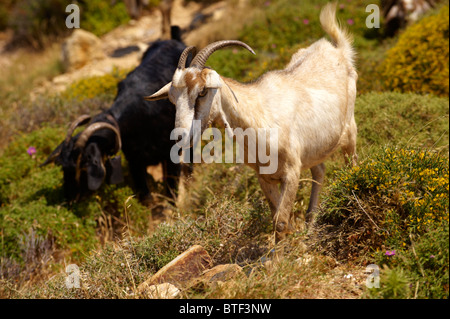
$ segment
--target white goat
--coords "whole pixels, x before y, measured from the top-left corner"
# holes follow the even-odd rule
[[[314,180],[307,215],[307,219],[317,205],[319,192],[324,178],[325,170],[324,161],[341,146],[344,154],[356,163],[356,124],[354,118],[354,109],[357,75],[353,62],[354,56],[350,36],[340,28],[335,18],[336,4],[327,4],[320,13],[320,21],[323,28],[332,39],[332,43],[324,39],[319,40],[307,48],[298,50],[284,70],[269,71],[252,83],[243,84],[221,76],[212,69],[204,67],[206,61],[213,52],[223,47],[231,45],[239,45],[254,53],[248,45],[239,41],[221,41],[210,44],[197,54],[189,67],[185,67],[187,55],[196,48],[188,47],[182,55],[172,81],[157,92],[145,99],[154,100],[168,97],[176,107],[176,120],[175,127],[184,129],[191,136],[187,139],[192,145],[192,132],[193,120],[201,120],[202,133],[208,124],[221,121],[229,128],[278,128],[278,167],[274,174],[258,174],[260,185],[268,200],[272,215],[276,242],[281,241],[290,230],[289,222],[298,186],[301,170],[310,169]],[[261,168],[257,158],[256,163],[245,163],[255,169]],[[244,146],[245,151],[250,143],[247,139]]]

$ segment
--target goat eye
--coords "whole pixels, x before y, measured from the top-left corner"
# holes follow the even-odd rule
[[[206,96],[207,92],[208,92],[206,88],[204,88],[199,94],[199,95],[197,96],[202,97]]]

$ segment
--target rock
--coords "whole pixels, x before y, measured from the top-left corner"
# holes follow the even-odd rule
[[[306,254],[296,259],[296,262],[301,266],[307,266],[311,264],[314,260],[314,256],[307,254]]]
[[[146,290],[149,286],[167,282],[179,286],[184,284],[197,277],[207,269],[211,267],[211,258],[204,248],[199,245],[194,245],[186,251],[181,254],[162,268],[148,280],[147,280],[138,287],[139,292]]]
[[[99,38],[90,32],[80,29],[76,29],[72,34],[72,35],[65,40],[62,46],[62,54],[64,69],[69,72],[80,68],[96,60],[100,60],[106,57],[102,49],[102,44]]]
[[[139,293],[150,299],[172,299],[177,298],[180,294],[180,290],[175,286],[169,283],[162,283],[162,284],[146,286],[146,287],[139,291]]]
[[[236,264],[222,264],[224,265],[219,265],[212,268],[203,272],[202,277],[203,280],[210,282],[221,281],[225,281],[231,279],[236,276],[242,273],[242,267]]]

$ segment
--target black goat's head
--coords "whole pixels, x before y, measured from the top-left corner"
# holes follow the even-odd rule
[[[89,192],[98,190],[105,179],[110,183],[114,184],[119,183],[123,180],[120,157],[113,158],[109,158],[109,156],[117,153],[121,147],[121,140],[119,131],[117,126],[106,122],[95,122],[88,125],[85,130],[73,137],[71,136],[76,128],[89,122],[90,117],[86,115],[82,115],[71,124],[67,133],[65,140],[55,149],[41,166],[43,166],[53,162],[62,166],[64,177],[64,190],[66,199],[70,202],[77,200],[83,195]],[[108,142],[108,138],[113,139],[112,143]],[[115,123],[114,119],[111,120]]]

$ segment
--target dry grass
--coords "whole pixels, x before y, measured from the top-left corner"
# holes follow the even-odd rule
[[[28,128],[34,128],[36,119],[33,115],[40,115],[34,108],[35,106],[31,98],[32,91],[46,81],[61,73],[62,67],[60,60],[61,44],[55,43],[46,50],[42,52],[31,52],[24,49],[18,49],[15,54],[8,57],[9,61],[7,66],[2,67],[0,81],[0,143],[0,148],[6,145],[13,132],[19,131]]]
[[[367,276],[364,272],[365,267],[345,263],[340,265],[333,259],[317,253],[304,253],[308,249],[302,244],[303,238],[299,236],[290,238],[284,245],[285,254],[282,258],[274,259],[265,255],[261,257],[266,259],[263,264],[261,259],[256,259],[250,263],[243,263],[243,272],[230,280],[223,282],[194,281],[182,288],[180,298],[199,299],[254,299],[319,299],[323,298],[332,299],[350,299],[361,298],[365,292],[365,281]],[[151,276],[154,272],[146,268],[141,245],[144,241],[132,237],[128,237],[120,242],[111,243],[105,248],[97,252],[93,252],[83,264],[79,266],[81,271],[81,289],[69,289],[64,285],[67,275],[62,268],[60,273],[40,282],[35,282],[31,285],[22,286],[17,290],[7,281],[3,287],[3,295],[9,298],[80,298],[84,299],[99,298],[140,298],[145,297],[138,294],[137,286]],[[216,255],[210,253],[217,262]]]

